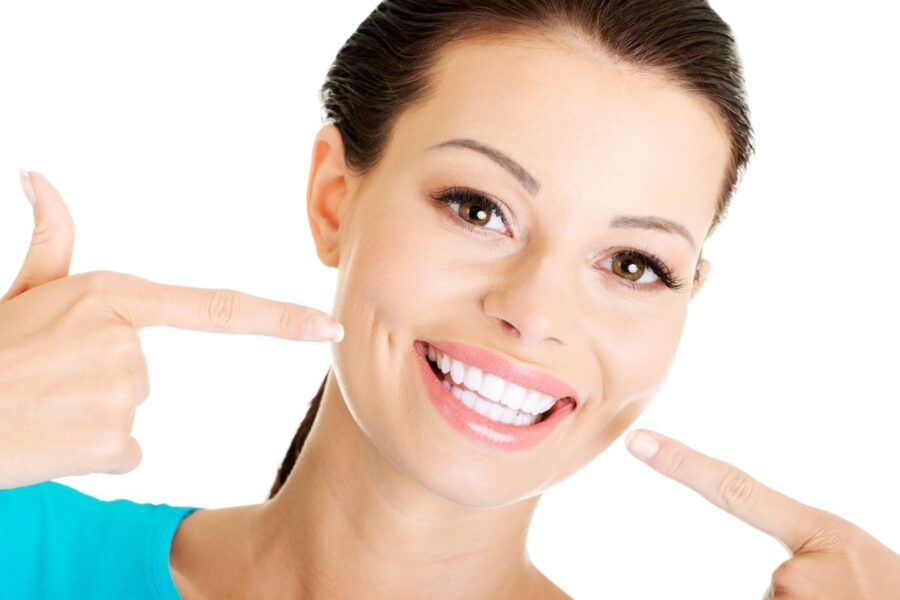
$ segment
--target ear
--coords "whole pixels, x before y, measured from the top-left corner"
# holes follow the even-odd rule
[[[347,181],[349,173],[345,165],[343,141],[339,129],[333,124],[327,124],[320,129],[314,141],[307,192],[307,214],[311,231],[320,260],[327,266],[338,267],[340,250],[339,237],[341,207],[347,196]]]
[[[704,258],[699,263],[696,275],[691,292],[690,299],[693,299],[705,282],[711,269],[711,264],[708,260]]]

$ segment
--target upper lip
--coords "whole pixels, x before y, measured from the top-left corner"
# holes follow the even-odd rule
[[[501,378],[519,385],[548,395],[556,399],[570,397],[578,404],[580,400],[576,389],[568,383],[542,370],[502,356],[484,348],[460,342],[438,341],[425,342],[445,354],[462,362],[479,368],[485,372],[494,374]]]

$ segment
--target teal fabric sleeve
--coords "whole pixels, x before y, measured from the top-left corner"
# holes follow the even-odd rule
[[[51,481],[0,491],[0,600],[47,599],[127,599],[182,600],[171,577],[169,558],[172,539],[180,521],[199,507],[134,502],[126,499],[106,501],[88,495],[66,485]]]

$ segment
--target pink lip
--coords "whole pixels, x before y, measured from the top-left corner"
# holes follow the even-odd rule
[[[434,342],[427,342],[438,350],[456,359],[519,385],[551,396],[556,399],[569,397],[578,402],[577,392],[574,387],[551,375],[533,368],[513,363],[496,354],[479,347],[456,342]]]
[[[518,426],[494,421],[467,407],[448,391],[433,371],[427,360],[425,343],[417,340],[413,345],[413,354],[422,376],[429,397],[441,416],[458,431],[471,439],[488,446],[517,451],[529,449],[543,440],[575,410],[575,400],[567,400],[558,401],[550,410],[544,420],[529,426]]]

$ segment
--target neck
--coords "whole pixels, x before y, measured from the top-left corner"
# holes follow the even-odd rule
[[[316,420],[288,480],[275,498],[259,506],[251,519],[253,583],[267,589],[253,590],[252,597],[275,597],[266,594],[277,591],[279,597],[445,597],[521,597],[547,580],[530,564],[525,547],[529,524],[540,496],[501,507],[487,509],[462,506],[440,496],[405,475],[372,444],[349,413],[333,377],[329,376]],[[270,590],[276,580],[278,590]]]

